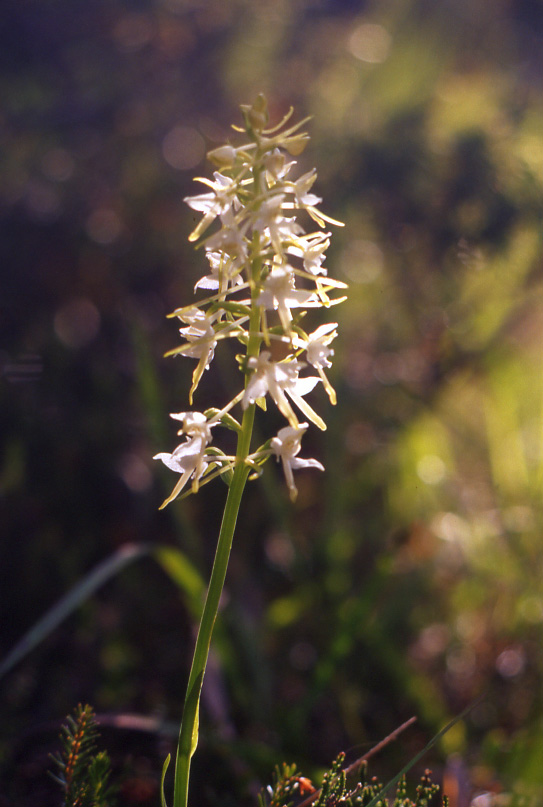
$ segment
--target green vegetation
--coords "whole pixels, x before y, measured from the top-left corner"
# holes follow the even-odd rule
[[[486,696],[422,761],[467,795],[503,791],[542,801],[543,559],[543,362],[542,346],[543,95],[541,91],[543,14],[536,2],[402,2],[183,0],[75,4],[66,0],[7,0],[0,37],[1,136],[0,503],[2,518],[0,573],[1,660],[67,592],[75,592],[55,627],[0,680],[2,793],[8,805],[58,805],[58,788],[45,774],[61,720],[79,702],[90,702],[113,722],[105,738],[115,769],[123,769],[121,804],[158,805],[163,758],[174,748],[203,582],[207,581],[226,490],[218,481],[160,513],[157,508],[171,489],[170,473],[159,474],[150,458],[176,437],[165,429],[165,413],[184,408],[193,365],[162,357],[172,346],[172,331],[163,316],[191,296],[203,266],[186,240],[197,219],[181,199],[195,191],[191,176],[205,174],[204,154],[227,138],[239,104],[265,91],[275,122],[293,105],[300,118],[311,114],[311,143],[298,168],[319,167],[315,192],[326,200],[326,211],[347,223],[327,253],[331,274],[350,284],[349,300],[333,312],[339,323],[331,381],[338,393],[338,407],[331,407],[321,389],[314,394],[321,412],[327,407],[328,432],[308,437],[307,454],[324,462],[326,475],[300,473],[295,506],[284,492],[279,468],[268,462],[260,483],[248,487],[233,552],[201,709],[201,757],[194,760],[194,781],[203,805],[251,803],[279,760],[290,760],[314,782],[342,749],[354,759],[412,715],[419,723],[371,763],[385,783],[446,723],[482,693]],[[213,381],[202,376],[199,409],[233,397],[234,356],[220,359]],[[77,588],[95,568],[120,570],[96,584]],[[125,562],[125,545],[133,545],[135,564]]]
[[[106,752],[95,750],[98,732],[92,707],[79,705],[75,711],[74,717],[68,716],[61,732],[62,751],[52,757],[59,775],[51,774],[60,785],[64,795],[63,807],[110,807],[114,804],[113,797],[114,788],[110,783],[110,761]]]

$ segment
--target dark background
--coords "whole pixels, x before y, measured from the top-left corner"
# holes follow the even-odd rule
[[[211,173],[204,153],[229,138],[239,107],[265,91],[274,123],[294,104],[297,118],[311,114],[311,143],[298,162],[300,173],[316,165],[323,210],[347,224],[333,235],[328,272],[350,284],[349,301],[333,312],[341,324],[332,374],[340,402],[334,410],[320,392],[311,400],[330,428],[307,436],[304,455],[322,459],[327,473],[299,473],[299,501],[291,507],[275,463],[246,491],[212,663],[205,685],[200,750],[195,758],[194,795],[204,805],[251,803],[278,761],[294,761],[313,777],[342,749],[350,762],[413,714],[419,723],[373,763],[380,776],[391,776],[441,727],[479,694],[487,696],[425,759],[446,780],[453,807],[464,807],[480,789],[542,795],[542,575],[543,405],[541,220],[543,205],[543,4],[537,0],[416,0],[369,2],[258,0],[143,0],[132,2],[5,0],[0,21],[0,445],[0,596],[1,656],[67,591],[125,544],[146,545],[150,552],[124,567],[10,671],[0,683],[1,805],[59,804],[59,795],[45,774],[61,720],[80,701],[94,704],[122,787],[121,804],[156,805],[163,757],[174,748],[192,649],[195,589],[174,578],[174,563],[188,562],[207,581],[226,490],[220,481],[160,513],[157,508],[175,480],[150,457],[175,446],[175,425],[167,415],[187,408],[192,362],[162,358],[178,337],[166,313],[192,299],[194,283],[207,269],[187,241],[196,216],[181,200],[196,189],[192,176]],[[224,404],[238,389],[232,358],[219,353],[196,396],[195,408]],[[165,545],[176,551],[166,557],[152,552]],[[266,437],[270,428],[262,415],[257,426]]]

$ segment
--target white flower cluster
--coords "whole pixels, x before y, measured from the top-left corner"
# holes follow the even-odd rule
[[[330,242],[330,232],[305,232],[295,216],[302,210],[323,230],[326,222],[340,224],[316,210],[321,199],[311,191],[317,175],[314,169],[295,180],[288,178],[295,163],[286,157],[300,155],[309,138],[300,129],[306,121],[287,127],[292,110],[279,125],[267,130],[267,105],[262,95],[252,106],[242,106],[245,127],[235,131],[244,132],[248,141],[237,147],[225,145],[207,155],[218,168],[213,179],[197,178],[209,191],[186,199],[189,206],[204,215],[188,239],[193,242],[201,238],[211,270],[195,286],[211,294],[201,302],[177,309],[170,316],[180,319],[183,343],[166,355],[185,355],[197,360],[189,396],[190,402],[204,372],[211,364],[218,341],[235,338],[245,351],[238,359],[246,380],[244,388],[224,409],[173,414],[183,425],[178,433],[185,439],[173,452],[155,455],[181,477],[163,506],[174,500],[191,479],[191,491],[220,474],[230,474],[240,458],[227,456],[212,445],[211,429],[219,424],[241,432],[241,425],[229,412],[239,403],[243,411],[256,403],[264,408],[268,393],[289,424],[257,451],[241,458],[258,473],[263,462],[274,453],[281,460],[292,500],[297,496],[292,469],[311,467],[324,470],[318,460],[298,458],[302,437],[309,424],[299,422],[293,404],[311,422],[325,430],[325,423],[304,398],[321,381],[332,403],[336,402],[335,393],[324,371],[331,366],[331,342],[336,336],[337,323],[324,324],[309,334],[302,325],[308,308],[329,307],[346,298],[330,299],[329,293],[346,285],[328,278],[324,256]],[[308,365],[316,370],[317,375],[299,376]],[[221,225],[210,236],[206,233],[213,222]]]

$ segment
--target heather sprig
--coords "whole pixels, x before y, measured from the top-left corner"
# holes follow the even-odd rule
[[[394,799],[389,802],[383,795],[384,785],[375,777],[369,778],[367,761],[363,760],[357,767],[356,776],[353,776],[352,766],[344,769],[345,753],[340,753],[323,776],[321,788],[317,789],[310,780],[301,774],[294,765],[284,764],[276,767],[272,783],[259,795],[259,807],[370,807],[370,803],[376,807],[447,807],[449,802],[446,796],[441,795],[439,785],[432,781],[431,771],[425,769],[416,788],[414,798],[409,797],[405,776],[398,782]]]
[[[55,755],[50,755],[59,773],[50,775],[61,785],[64,796],[63,807],[114,807],[114,789],[110,782],[110,761],[106,751],[97,751],[98,731],[94,712],[91,706],[78,704],[73,716],[69,715],[62,726],[61,735],[62,750]]]

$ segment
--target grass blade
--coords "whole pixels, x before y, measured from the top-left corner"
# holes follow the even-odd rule
[[[395,785],[399,782],[402,777],[434,746],[436,742],[450,730],[455,724],[461,720],[478,704],[479,704],[484,696],[481,696],[468,706],[457,716],[452,720],[431,739],[424,748],[407,763],[396,776],[391,779],[382,789],[369,803],[366,807],[373,807],[384,798],[385,794]]]
[[[206,588],[204,581],[197,570],[180,550],[171,546],[161,546],[153,550],[153,556],[172,580],[184,594],[186,599],[186,605],[193,618],[200,619]]]
[[[0,665],[0,679],[8,672],[32,650],[38,645],[65,619],[73,612],[101,586],[125,567],[139,558],[150,553],[150,547],[142,544],[125,544],[111,556],[93,569],[50,609],[35,624],[17,643]]]
[[[167,804],[164,791],[164,786],[166,774],[170,763],[171,757],[169,753],[164,762],[162,771],[160,787],[161,803],[161,807],[167,807]]]

